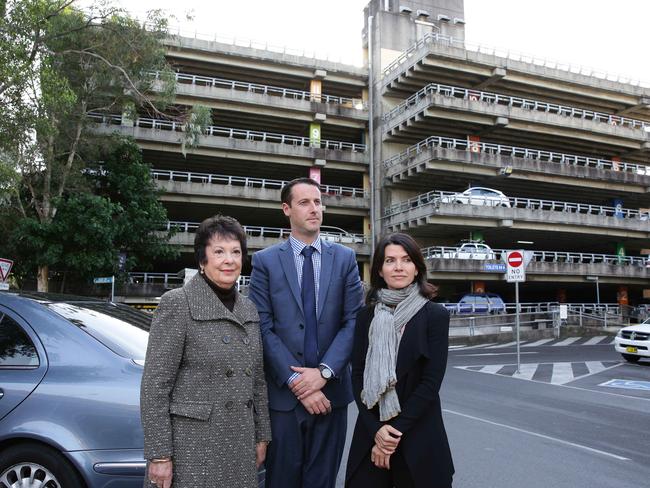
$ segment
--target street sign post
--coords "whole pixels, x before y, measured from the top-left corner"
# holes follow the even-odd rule
[[[114,276],[110,276],[112,277],[98,277],[93,279],[94,284],[105,284],[110,283],[111,285],[111,302],[114,302],[114,293],[115,281]]]
[[[517,360],[517,368],[516,372],[520,374],[520,314],[519,291],[519,282],[525,282],[525,269],[526,263],[524,259],[524,250],[515,250],[506,252],[506,280],[510,283],[515,282],[515,288],[516,322],[516,338]]]

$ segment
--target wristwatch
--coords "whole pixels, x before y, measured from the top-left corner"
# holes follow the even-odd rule
[[[323,365],[320,365],[319,368],[321,376],[326,380],[332,379],[333,375],[333,374],[331,370],[327,367]]]

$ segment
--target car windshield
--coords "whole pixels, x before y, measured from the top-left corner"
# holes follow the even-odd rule
[[[120,356],[136,360],[144,360],[147,346],[151,318],[143,313],[125,306],[118,306],[109,303],[87,302],[80,302],[76,304],[60,302],[47,303],[48,308],[60,315],[90,335]]]

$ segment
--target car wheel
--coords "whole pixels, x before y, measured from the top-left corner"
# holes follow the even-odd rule
[[[0,488],[8,488],[16,486],[27,488],[76,488],[85,486],[83,481],[73,467],[63,456],[53,449],[45,446],[30,443],[15,446],[0,452]]]
[[[627,354],[622,354],[622,357],[627,361],[631,363],[636,363],[639,361],[640,357],[638,356]]]

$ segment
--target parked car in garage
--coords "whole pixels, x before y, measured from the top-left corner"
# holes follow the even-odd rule
[[[139,392],[151,317],[129,307],[93,299],[64,297],[44,294],[23,294],[0,292],[0,487],[87,488],[117,487],[124,488],[141,488],[146,465],[143,456],[143,434],[140,421]]]
[[[445,303],[444,305],[450,312],[458,314],[487,314],[506,313],[506,308],[505,303],[499,295],[494,293],[469,293],[462,296],[457,303]]]
[[[644,358],[650,359],[650,318],[641,323],[636,325],[625,327],[619,330],[615,338],[615,350],[621,354],[626,361],[635,363]]]
[[[473,187],[464,191],[464,192],[441,196],[438,200],[442,203],[449,203],[466,204],[484,206],[491,206],[510,207],[510,199],[498,190],[482,187]]]
[[[497,258],[493,250],[487,244],[476,242],[467,242],[462,244],[454,250],[451,250],[442,252],[440,257],[450,259],[489,260],[493,260]]]

